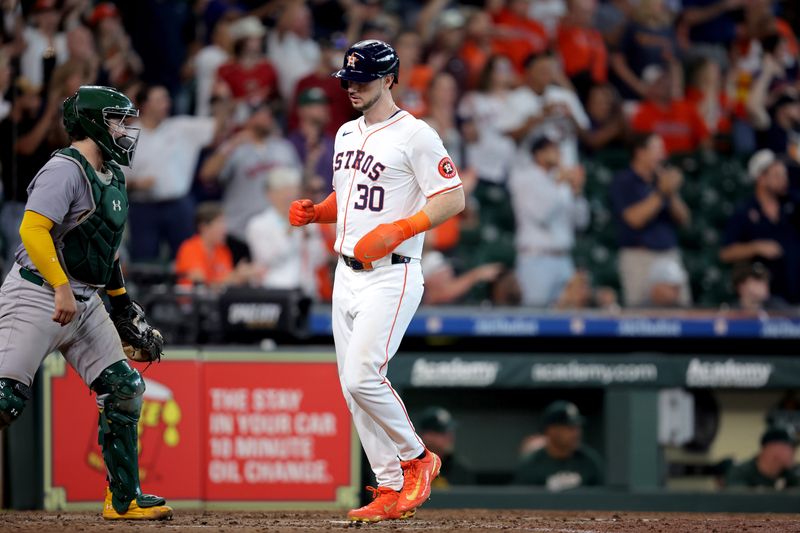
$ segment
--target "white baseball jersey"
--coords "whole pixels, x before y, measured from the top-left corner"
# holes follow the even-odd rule
[[[367,127],[363,117],[346,123],[338,131],[335,138],[333,168],[333,186],[337,194],[337,236],[334,252],[352,257],[354,248],[359,239],[380,224],[389,223],[408,217],[421,210],[429,198],[462,186],[457,170],[445,149],[439,136],[428,124],[405,111],[400,110],[384,121]],[[393,253],[420,259],[425,235],[419,234],[401,243]]]
[[[390,259],[384,258],[370,271],[354,271],[340,259],[336,270],[332,306],[332,326],[342,390],[369,462],[380,486],[400,490],[404,482],[400,461],[413,459],[424,451],[424,445],[415,430],[402,401],[386,377],[388,363],[395,354],[406,330],[422,298],[423,278],[419,260],[403,264],[391,264]],[[364,235],[379,225],[411,216],[420,210],[429,198],[462,186],[460,178],[439,137],[431,127],[404,111],[399,111],[385,121],[367,127],[363,118],[345,123],[336,134],[333,183],[338,203],[336,252],[352,257],[355,245]],[[424,236],[420,234],[400,244],[394,253],[420,259]]]

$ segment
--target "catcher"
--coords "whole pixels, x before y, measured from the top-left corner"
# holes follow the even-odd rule
[[[69,147],[56,151],[31,182],[20,232],[22,243],[15,253],[16,262],[0,288],[0,430],[18,418],[31,396],[31,386],[35,373],[45,356],[57,348],[95,394],[99,414],[99,439],[108,477],[103,518],[145,520],[171,518],[172,511],[163,498],[141,493],[138,471],[137,427],[145,384],[139,372],[127,363],[124,343],[131,358],[143,361],[159,360],[164,346],[159,332],[146,324],[142,310],[126,293],[117,253],[125,227],[128,205],[124,176],[119,165],[130,166],[139,133],[126,126],[125,121],[139,113],[124,94],[107,87],[83,86],[63,103],[63,122],[72,142]],[[104,288],[112,304],[110,317],[97,291]]]

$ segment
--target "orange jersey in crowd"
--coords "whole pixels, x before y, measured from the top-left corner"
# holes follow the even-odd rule
[[[505,37],[498,37],[496,41],[497,52],[506,56],[511,60],[518,72],[522,73],[525,60],[532,54],[546,50],[549,45],[547,31],[541,24],[532,19],[520,16],[505,8],[493,17],[496,28]]]
[[[491,55],[500,54],[498,45],[493,41],[489,51],[473,40],[468,39],[463,44],[459,53],[459,57],[463,60],[467,67],[468,73],[468,89],[474,89],[477,87],[479,80],[486,63]]]
[[[232,253],[225,243],[217,245],[212,251],[208,250],[199,235],[195,235],[182,243],[177,253],[175,266],[179,279],[179,283],[183,285],[192,285],[192,280],[188,274],[197,271],[203,272],[204,283],[211,285],[221,283],[234,269]]]
[[[557,44],[566,76],[571,77],[583,71],[589,71],[594,83],[603,83],[607,82],[608,66],[608,54],[602,36],[597,30],[590,28],[563,26],[558,27],[557,38]]]
[[[649,101],[642,102],[632,121],[632,126],[635,131],[645,133],[656,133],[662,137],[668,154],[695,151],[701,143],[709,137],[709,131],[695,107],[686,100],[676,100],[665,106]]]
[[[398,106],[407,111],[417,118],[423,117],[427,112],[427,96],[428,88],[434,75],[433,69],[427,65],[421,64],[413,66],[410,72],[405,72],[401,66],[400,80],[404,80],[407,75],[408,82],[395,87],[393,91],[394,97]]]
[[[732,126],[733,107],[724,91],[719,94],[719,101],[718,103],[720,112],[717,122],[714,126],[716,133],[730,133]],[[703,99],[702,93],[696,88],[690,87],[686,92],[686,101],[692,104],[698,111]]]

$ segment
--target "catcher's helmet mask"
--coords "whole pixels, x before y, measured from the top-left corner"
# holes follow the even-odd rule
[[[139,138],[139,128],[129,127],[125,123],[129,117],[138,117],[139,112],[127,96],[113,88],[98,86],[81,86],[76,93],[65,100],[63,106],[63,120],[66,131],[73,137],[81,138],[85,136],[97,144],[105,161],[112,160],[121,165],[131,166]]]
[[[392,86],[398,81],[399,67],[400,62],[397,54],[393,47],[387,43],[379,40],[372,39],[357,42],[348,49],[344,56],[342,68],[331,75],[341,80],[342,88],[347,89],[349,82],[367,83],[393,74]]]
[[[129,153],[129,158],[130,166],[132,166],[136,148],[138,144],[138,140],[141,128],[135,127],[125,123],[130,118],[138,118],[138,109],[133,113],[121,113],[117,110],[113,108],[104,108],[103,113],[104,121],[111,134],[114,145],[124,152]]]

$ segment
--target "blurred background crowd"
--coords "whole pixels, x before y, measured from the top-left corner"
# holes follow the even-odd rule
[[[2,180],[0,223],[6,271],[12,265],[28,184],[53,150],[68,142],[61,124],[61,102],[83,84],[113,85],[129,95],[140,109],[141,134],[133,168],[126,171],[132,206],[124,256],[128,275],[145,283],[167,279],[186,289],[203,287],[212,292],[236,285],[299,290],[318,302],[330,300],[333,227],[289,228],[285,215],[290,201],[303,195],[319,201],[331,191],[333,135],[353,114],[345,94],[329,73],[340,67],[345,49],[356,40],[377,38],[394,44],[402,62],[394,96],[399,106],[428,122],[439,134],[458,167],[469,198],[464,214],[428,233],[423,261],[427,304],[471,303],[565,309],[728,307],[754,312],[790,310],[800,302],[800,77],[797,2],[770,0],[195,0],[115,2],[84,0],[2,0],[0,27],[0,169]]]

